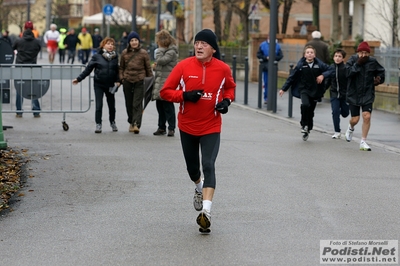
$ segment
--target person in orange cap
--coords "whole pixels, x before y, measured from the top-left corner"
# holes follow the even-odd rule
[[[39,37],[39,33],[38,32],[34,27],[32,21],[26,21],[24,25],[23,31],[20,34],[19,37],[22,38],[23,36],[23,32],[24,31],[28,29],[30,29],[34,35],[35,38],[38,38]]]

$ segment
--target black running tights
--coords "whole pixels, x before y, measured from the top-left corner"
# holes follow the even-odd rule
[[[201,161],[204,177],[204,182],[203,187],[210,187],[215,189],[216,184],[215,169],[215,162],[218,154],[220,143],[220,133],[216,133],[200,136],[194,136],[184,132],[180,130],[180,136],[182,148],[186,163],[188,173],[190,177],[193,182],[197,181],[201,177],[200,166],[200,156],[199,152],[201,148]]]

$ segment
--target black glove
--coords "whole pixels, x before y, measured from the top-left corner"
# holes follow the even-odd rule
[[[231,103],[229,99],[226,98],[224,99],[216,105],[215,109],[222,114],[226,114],[228,111],[228,107],[230,104]]]
[[[365,64],[368,60],[369,58],[369,56],[365,56],[363,57],[359,57],[357,61],[358,64],[361,65]]]
[[[380,84],[381,80],[380,76],[378,76],[374,78],[374,85],[376,86]]]
[[[183,97],[185,101],[190,101],[195,103],[202,97],[203,93],[204,90],[191,90],[193,91],[183,92]]]

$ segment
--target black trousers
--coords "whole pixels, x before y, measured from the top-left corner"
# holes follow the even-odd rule
[[[176,124],[175,105],[171,102],[170,102],[162,100],[156,100],[156,107],[159,115],[158,120],[158,128],[165,130],[166,130],[166,122],[168,122],[168,129],[171,130],[175,130]]]
[[[209,187],[214,188],[216,187],[215,164],[216,159],[219,151],[220,141],[220,133],[217,133],[200,136],[194,136],[190,134],[180,131],[180,135],[181,143],[186,164],[188,173],[192,181],[196,181],[200,178],[201,174],[200,169],[200,156],[199,152],[201,148],[201,161],[204,177],[204,182],[203,187]]]
[[[109,92],[109,88],[105,88],[99,87],[95,86],[97,87],[94,87],[95,95],[95,120],[96,124],[102,124],[102,117],[103,101],[103,97],[105,93],[107,101],[109,112],[109,119],[110,123],[114,122],[115,120],[116,111],[115,104],[115,95]]]
[[[140,129],[142,118],[143,108],[144,88],[144,84],[143,80],[133,83],[126,81],[123,82],[123,90],[124,92],[126,109],[128,117],[128,124],[134,124],[135,122]]]
[[[313,126],[313,121],[314,113],[317,103],[318,99],[310,97],[310,96],[302,92],[301,97],[301,119],[300,123],[302,127],[307,126],[308,126],[308,130],[312,130]]]

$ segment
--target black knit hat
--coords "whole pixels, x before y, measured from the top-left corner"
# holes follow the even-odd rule
[[[127,39],[128,43],[129,43],[131,39],[135,38],[138,39],[139,43],[140,41],[141,43],[139,35],[134,31],[133,31],[128,35]]]
[[[214,51],[215,49],[216,51],[213,55],[214,58],[220,59],[220,53],[217,41],[217,37],[213,31],[209,29],[204,29],[202,30],[196,34],[194,41],[202,41],[206,42],[213,47]]]

